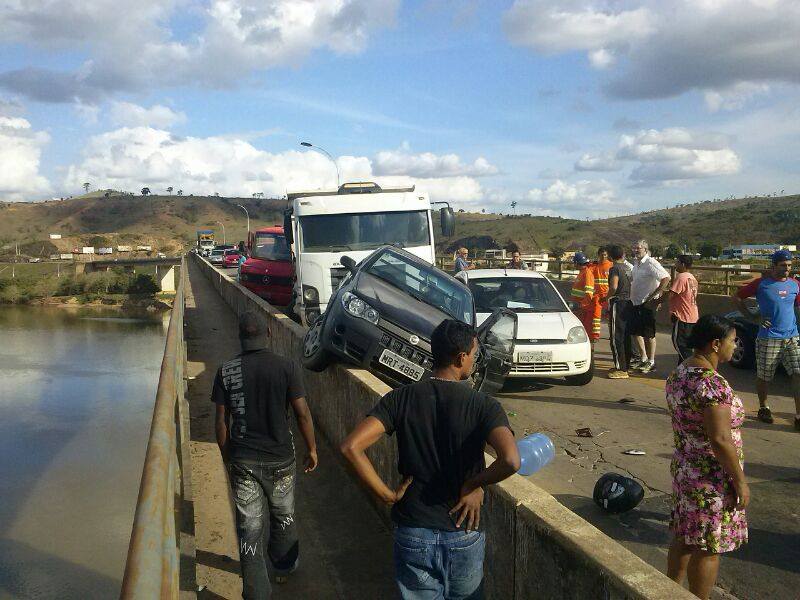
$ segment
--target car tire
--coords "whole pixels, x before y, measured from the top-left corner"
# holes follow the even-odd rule
[[[736,326],[736,348],[729,362],[732,367],[739,369],[753,369],[755,366],[755,343],[751,336],[740,326]]]
[[[590,362],[589,368],[586,372],[578,375],[566,376],[565,378],[566,382],[570,385],[577,386],[584,386],[588,384],[593,380],[594,374],[594,361],[593,356]]]
[[[321,316],[315,322],[306,332],[304,337],[302,346],[303,354],[302,363],[305,368],[311,371],[318,372],[324,371],[329,365],[331,361],[331,354],[323,347],[322,338],[325,318]]]

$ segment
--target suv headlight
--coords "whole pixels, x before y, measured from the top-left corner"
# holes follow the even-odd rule
[[[588,341],[588,337],[585,330],[583,326],[577,326],[570,329],[568,333],[567,339],[567,343],[582,343]]]
[[[367,320],[372,323],[377,325],[379,317],[379,313],[367,303],[350,292],[345,292],[342,296],[341,302],[344,308],[350,315]]]
[[[303,299],[306,304],[315,305],[319,304],[319,297],[317,289],[311,286],[307,286],[303,285]]]

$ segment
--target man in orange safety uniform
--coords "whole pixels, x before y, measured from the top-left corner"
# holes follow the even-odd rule
[[[577,315],[581,321],[591,341],[595,342],[592,336],[594,312],[594,297],[596,292],[595,279],[592,265],[585,254],[582,252],[576,252],[573,258],[573,262],[580,267],[580,271],[573,284],[571,291],[571,300],[579,305],[579,309]]]
[[[608,284],[609,271],[613,264],[608,258],[608,253],[605,247],[601,246],[598,251],[598,259],[591,267],[595,282],[595,292],[592,299],[593,303],[592,329],[586,331],[589,335],[591,342],[594,343],[600,338],[601,321],[603,310],[607,308],[607,302],[609,289]]]

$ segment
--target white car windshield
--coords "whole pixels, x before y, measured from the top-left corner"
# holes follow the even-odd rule
[[[497,309],[504,308],[510,309],[516,312],[569,312],[568,308],[558,293],[545,278],[520,278],[498,277],[496,278],[469,279],[469,287],[472,292],[477,312],[492,312]]]

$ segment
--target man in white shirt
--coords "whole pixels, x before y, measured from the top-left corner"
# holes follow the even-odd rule
[[[654,367],[656,345],[655,312],[662,294],[669,288],[670,278],[669,274],[658,261],[651,257],[648,252],[649,248],[646,240],[638,240],[632,248],[635,259],[632,272],[631,291],[631,300],[634,306],[631,333],[635,347],[641,352],[641,361],[632,368],[646,374],[655,368]]]

